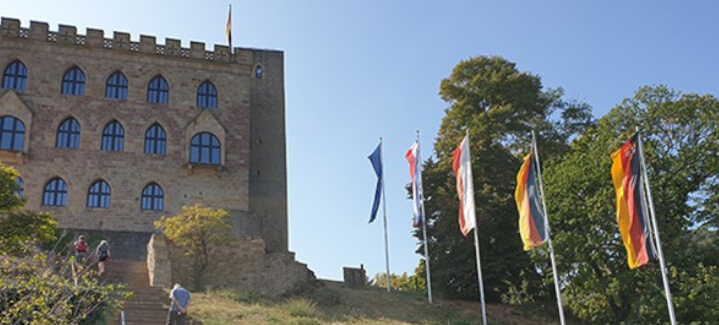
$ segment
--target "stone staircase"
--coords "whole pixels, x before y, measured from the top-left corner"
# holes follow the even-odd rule
[[[108,272],[107,282],[115,283],[124,283],[128,286],[125,288],[133,293],[131,297],[126,300],[124,304],[125,325],[160,325],[165,323],[169,306],[169,299],[166,292],[161,288],[149,286],[148,272],[146,262],[142,261],[126,260],[111,260],[107,268]],[[118,313],[109,324],[121,324],[121,317]]]

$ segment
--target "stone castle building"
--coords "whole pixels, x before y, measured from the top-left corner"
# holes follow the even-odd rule
[[[189,48],[183,48],[179,40],[166,38],[164,44],[158,44],[155,37],[142,35],[134,42],[128,33],[115,32],[107,36],[102,30],[89,29],[81,36],[73,26],[60,25],[57,32],[49,30],[48,24],[34,21],[24,28],[19,20],[3,18],[0,25],[0,68],[4,72],[0,94],[0,161],[18,169],[27,209],[52,213],[63,228],[110,238],[115,256],[135,260],[147,259],[151,277],[158,286],[181,280],[186,263],[178,250],[156,233],[153,223],[161,217],[177,215],[183,206],[198,203],[228,210],[233,216],[235,240],[215,275],[218,283],[243,287],[263,292],[282,292],[312,277],[305,265],[296,262],[288,247],[283,53],[279,51],[235,48],[233,54],[228,46],[214,45],[214,51],[207,51],[204,43],[191,42]]]

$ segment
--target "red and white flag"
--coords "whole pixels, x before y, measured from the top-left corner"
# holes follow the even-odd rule
[[[466,237],[469,232],[476,227],[476,223],[474,198],[473,181],[469,142],[469,137],[467,134],[463,139],[459,146],[453,153],[454,158],[453,163],[453,169],[456,176],[457,185],[456,186],[460,202],[459,213],[459,224],[462,234]]]

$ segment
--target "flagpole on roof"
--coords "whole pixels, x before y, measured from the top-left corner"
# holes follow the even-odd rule
[[[480,247],[479,243],[478,228],[475,214],[474,227],[474,237],[475,245],[476,263],[478,278],[478,284],[480,296],[481,303],[482,323],[483,325],[487,325],[486,309],[485,302],[483,283],[481,268]],[[469,133],[469,127],[466,130],[466,137],[468,142],[470,138]],[[473,182],[473,179],[469,179],[470,182]],[[468,148],[469,147],[469,143],[467,143]],[[467,171],[471,173],[471,170]],[[470,152],[467,153],[469,156]],[[471,155],[470,160],[471,162]]]
[[[677,325],[676,320],[666,268],[657,224],[653,201],[649,182],[647,174],[647,170],[643,152],[643,146],[640,129],[637,125],[636,129],[637,135],[637,139],[641,168],[643,173],[644,183],[647,198],[649,202],[649,207],[652,227],[656,244],[657,252],[660,264],[661,272],[670,319],[672,325]]]
[[[381,179],[382,185],[382,192],[383,214],[384,230],[385,252],[386,271],[387,287],[387,292],[390,292],[390,286],[391,278],[390,274],[389,257],[388,242],[387,219],[386,200],[384,178],[384,174],[382,170],[382,175]],[[383,140],[380,136],[380,164],[383,170]]]
[[[425,208],[422,181],[419,182],[420,188],[420,199],[421,205],[422,223],[423,233],[424,253],[426,276],[426,283],[428,299],[428,303],[432,305],[431,276],[429,259],[428,250],[428,239],[426,229],[426,225],[427,217],[425,213]],[[419,142],[420,140],[420,132],[418,129],[416,132],[416,141],[418,145],[417,156],[417,164],[419,165],[414,168],[421,168],[421,159]],[[421,172],[419,176],[421,177]]]
[[[542,199],[543,213],[545,233],[547,239],[552,267],[559,314],[561,325],[565,325],[565,319],[564,315],[558,276],[553,246],[550,234],[548,218],[545,196],[543,188],[541,168],[538,151],[534,129],[531,131],[532,139],[532,149],[534,153],[537,169],[538,182],[540,195]]]

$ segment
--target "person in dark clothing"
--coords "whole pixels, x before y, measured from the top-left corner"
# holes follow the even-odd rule
[[[102,240],[96,249],[96,253],[98,257],[98,272],[101,276],[105,271],[106,265],[109,261],[110,254],[110,250],[108,242],[106,240]]]

